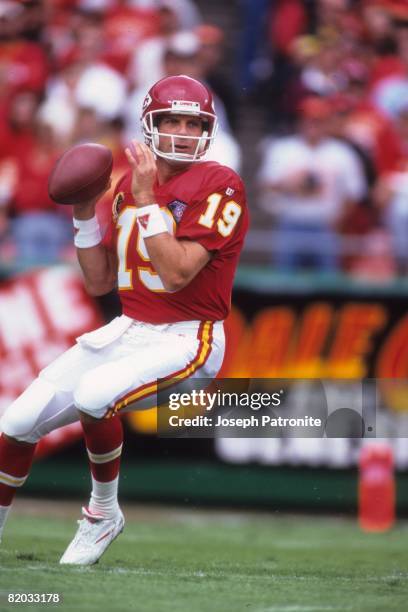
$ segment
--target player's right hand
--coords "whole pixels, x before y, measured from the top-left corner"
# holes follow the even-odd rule
[[[132,181],[131,185],[132,193],[136,206],[140,207],[154,203],[155,198],[154,194],[153,187],[157,174],[157,168],[155,159],[153,153],[147,145],[133,140],[132,146],[125,149],[126,156],[132,169]]]

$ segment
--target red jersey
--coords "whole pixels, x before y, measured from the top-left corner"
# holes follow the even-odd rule
[[[166,291],[150,260],[144,241],[139,234],[136,219],[136,209],[131,192],[131,170],[127,172],[118,183],[115,192],[112,222],[104,239],[104,244],[118,254],[118,288],[124,314],[138,320],[157,324],[191,320],[223,320],[230,310],[232,283],[248,225],[248,215],[244,185],[239,176],[232,170],[215,162],[201,162],[176,175],[162,185],[156,184],[154,188],[155,198],[162,211],[170,232],[178,239],[197,241],[212,254],[212,258],[187,286],[176,292]]]

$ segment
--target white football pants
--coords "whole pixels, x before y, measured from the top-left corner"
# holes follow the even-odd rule
[[[35,443],[43,436],[53,430],[78,420],[78,410],[96,418],[102,418],[120,411],[139,410],[146,409],[156,405],[157,379],[170,378],[184,379],[193,378],[213,378],[218,373],[223,361],[225,345],[223,322],[211,322],[189,321],[170,324],[155,325],[136,321],[123,315],[106,325],[77,339],[77,343],[44,369],[19,398],[10,405],[0,421],[0,431],[20,441]]]

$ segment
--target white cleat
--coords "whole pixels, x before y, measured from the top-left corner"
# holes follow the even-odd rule
[[[78,521],[79,527],[74,538],[67,548],[60,560],[60,564],[85,565],[91,565],[96,563],[111,543],[123,530],[125,521],[121,510],[112,518],[107,518],[91,513],[88,508],[82,508],[83,519]]]

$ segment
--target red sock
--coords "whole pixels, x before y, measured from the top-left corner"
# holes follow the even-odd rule
[[[36,444],[18,443],[5,437],[3,433],[0,437],[0,506],[10,506],[15,495],[17,489],[23,485],[29,473],[35,452]]]
[[[82,422],[83,431],[91,469],[92,475],[97,482],[108,482],[113,480],[119,475],[120,461],[123,439],[123,429],[121,420],[119,416],[115,416],[112,418],[89,422]]]

